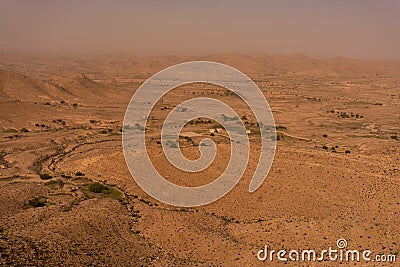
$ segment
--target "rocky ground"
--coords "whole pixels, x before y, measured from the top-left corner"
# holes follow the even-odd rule
[[[230,56],[187,58],[181,57],[90,59],[32,59],[0,54],[0,229],[0,265],[8,266],[262,266],[255,254],[267,244],[271,249],[324,249],[335,245],[338,238],[345,238],[353,249],[370,249],[376,253],[398,255],[400,248],[399,214],[400,206],[400,63],[344,59],[318,60],[301,55],[289,56]],[[199,185],[212,181],[225,167],[229,158],[230,145],[223,132],[210,136],[210,130],[219,126],[214,122],[207,122],[200,119],[185,127],[180,141],[185,155],[194,158],[199,155],[198,144],[202,138],[209,137],[216,142],[219,154],[210,168],[199,174],[187,174],[173,168],[162,154],[161,145],[158,141],[163,120],[175,105],[190,97],[207,96],[221,99],[236,109],[252,133],[250,137],[252,152],[248,167],[238,186],[223,198],[211,204],[196,208],[178,208],[166,205],[151,198],[138,187],[129,173],[124,160],[121,141],[122,123],[125,110],[134,91],[145,79],[167,66],[191,60],[212,60],[232,65],[250,76],[262,90],[274,113],[278,137],[276,156],[271,171],[263,185],[254,193],[248,193],[247,188],[258,160],[259,142],[256,123],[249,109],[234,96],[219,87],[192,85],[177,89],[160,102],[152,112],[153,120],[147,130],[148,149],[160,172],[176,184]]]

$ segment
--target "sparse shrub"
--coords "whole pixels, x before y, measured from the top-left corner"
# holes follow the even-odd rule
[[[211,135],[209,136],[215,136],[214,132],[213,132],[209,134]]]
[[[169,140],[168,139],[167,144],[170,148],[177,148],[178,147],[176,143]]]
[[[89,120],[89,122],[93,124],[99,122],[96,120],[93,119]]]
[[[325,138],[327,138],[329,136],[326,134],[321,135]]]
[[[64,100],[60,100],[60,104],[65,104],[66,102]]]
[[[47,102],[43,105],[52,105],[48,102]]]
[[[48,180],[54,178],[52,176],[46,173],[42,173],[41,175],[40,173],[40,179],[44,180]]]
[[[46,197],[40,196],[38,197],[33,198],[28,201],[28,204],[33,207],[42,207],[46,205],[47,201]]]
[[[89,188],[90,192],[97,193],[102,193],[104,191],[108,190],[108,188],[102,184],[97,182],[93,183],[89,186]]]
[[[328,150],[328,146],[324,145],[323,146],[322,148],[325,150]]]
[[[391,139],[398,140],[398,136],[397,135],[393,135],[392,134]]]
[[[4,133],[18,133],[18,130],[16,129],[10,128],[12,129],[8,129],[4,130]]]
[[[351,153],[349,152],[351,151],[347,149],[345,152],[347,154]]]
[[[77,103],[73,103],[72,107],[73,106],[74,107],[78,107],[78,104]]]
[[[30,131],[26,128],[22,128],[20,131],[24,133],[26,133]]]
[[[78,171],[74,174],[77,176],[85,176],[85,174],[79,171]]]
[[[105,129],[104,129],[99,132],[102,134],[107,134],[109,132]]]

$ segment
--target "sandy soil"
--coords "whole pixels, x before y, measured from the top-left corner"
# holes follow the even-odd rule
[[[344,59],[316,60],[303,55],[281,56],[247,56],[233,55],[202,57],[128,57],[39,59],[0,54],[0,266],[247,266],[282,265],[276,261],[261,263],[255,255],[265,244],[272,249],[323,249],[335,246],[338,238],[346,238],[350,248],[369,249],[377,253],[399,255],[400,249],[400,63]],[[238,186],[223,198],[211,204],[197,208],[177,208],[160,203],[144,193],[133,180],[124,161],[121,140],[122,121],[126,107],[136,88],[153,74],[171,65],[191,60],[212,60],[233,66],[250,76],[262,90],[274,113],[279,138],[273,166],[264,184],[254,193],[248,193],[247,189],[258,160],[259,135],[250,134],[252,152],[248,167]],[[190,175],[174,168],[167,161],[158,142],[163,120],[174,106],[187,99],[198,96],[215,97],[232,106],[240,116],[246,115],[247,127],[253,133],[257,132],[255,121],[250,111],[238,98],[215,86],[195,84],[176,89],[159,102],[152,113],[153,118],[147,131],[148,150],[159,171],[174,183],[190,186],[205,184],[216,178],[225,168],[229,158],[230,144],[222,132],[210,137],[210,130],[219,125],[200,121],[184,127],[181,143],[185,155],[192,158],[199,157],[198,142],[205,137],[212,138],[217,143],[218,155],[214,163],[205,171]],[[97,181],[107,188],[99,193],[90,192],[90,186]],[[337,265],[327,261],[314,266]]]

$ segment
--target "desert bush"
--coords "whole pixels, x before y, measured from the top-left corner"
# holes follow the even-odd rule
[[[26,128],[22,128],[20,131],[24,133],[28,132],[30,131]]]
[[[65,104],[66,102],[64,100],[60,100],[60,104]]]
[[[52,176],[46,173],[42,173],[41,175],[40,173],[40,179],[44,180],[48,180],[54,178]]]
[[[77,176],[85,176],[85,174],[79,171],[78,171],[74,174]]]
[[[95,182],[96,183],[92,183],[89,187],[90,192],[97,193],[101,193],[106,190],[108,190],[108,188],[102,184],[101,183]]]
[[[33,198],[28,201],[28,204],[33,207],[42,207],[46,205],[47,201],[46,197],[40,196],[38,197]]]
[[[321,135],[325,138],[327,138],[329,136],[326,134]]]
[[[112,129],[110,128],[106,129],[103,129],[99,132],[102,134],[107,134],[112,132]]]
[[[397,135],[393,135],[392,134],[391,139],[398,140],[398,136]]]
[[[349,152],[351,151],[347,149],[345,152],[347,154],[351,153]]]
[[[18,133],[18,130],[11,128],[12,129],[7,129],[2,132],[6,133]]]
[[[324,145],[323,146],[322,148],[325,150],[328,150],[328,146]]]
[[[167,144],[170,148],[177,148],[178,147],[176,143],[169,140],[168,139]]]
[[[73,106],[74,107],[78,107],[78,104],[77,103],[73,103],[72,107]]]

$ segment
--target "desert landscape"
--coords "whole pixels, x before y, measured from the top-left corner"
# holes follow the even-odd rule
[[[0,53],[0,266],[256,266],[292,264],[296,266],[329,266],[358,264],[324,261],[319,263],[259,262],[256,253],[266,245],[273,249],[323,249],[336,246],[337,239],[345,238],[352,249],[369,249],[376,254],[399,255],[400,249],[400,61],[366,60],[338,57],[318,59],[301,54],[279,55],[246,55],[238,54],[195,56],[130,56],[119,54],[97,57],[39,57]],[[163,155],[160,138],[162,123],[171,110],[182,101],[199,96],[212,97],[223,101],[236,110],[248,130],[251,146],[251,156],[246,172],[236,187],[221,199],[208,205],[194,208],[176,208],[152,199],[135,183],[125,163],[121,140],[125,110],[136,89],[155,73],[175,64],[197,60],[220,62],[236,68],[246,74],[259,86],[272,109],[276,124],[277,148],[271,171],[261,187],[251,194],[247,189],[258,160],[260,141],[258,126],[250,109],[235,95],[223,88],[208,84],[190,84],[175,89],[156,104],[146,127],[146,145],[156,169],[170,181],[180,185],[197,186],[211,182],[223,172],[229,159],[230,143],[223,130],[215,121],[199,118],[188,123],[182,131],[180,141],[183,154],[192,159],[199,157],[199,142],[206,137],[213,139],[219,151],[212,165],[202,172],[188,174],[173,167]],[[367,266],[394,266],[398,263],[372,263]]]

